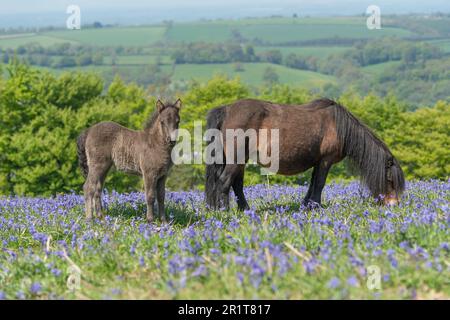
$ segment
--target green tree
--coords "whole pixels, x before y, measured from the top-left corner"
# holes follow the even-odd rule
[[[96,53],[95,53],[92,58],[92,63],[95,65],[103,65],[104,61],[104,57],[102,53],[100,52]]]
[[[76,62],[78,66],[86,66],[92,64],[92,55],[88,53],[84,53],[82,54],[76,58]]]
[[[270,67],[267,67],[264,71],[263,76],[263,80],[266,85],[271,86],[279,82],[279,77],[274,68]]]

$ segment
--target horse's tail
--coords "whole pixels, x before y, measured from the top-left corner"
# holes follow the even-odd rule
[[[206,203],[210,208],[217,209],[220,205],[219,201],[220,191],[219,177],[224,169],[224,164],[218,163],[206,164],[206,180],[205,187]],[[225,111],[225,106],[221,106],[210,110],[207,116],[207,129],[215,129],[220,130],[226,114]],[[217,146],[221,146],[222,141],[214,141],[214,136],[209,142],[209,144],[213,143],[217,143]],[[222,151],[223,153],[223,148],[220,148]],[[213,153],[211,156],[215,156]]]
[[[87,177],[89,170],[87,161],[86,148],[85,148],[87,136],[88,134],[88,130],[86,130],[80,134],[77,139],[77,150],[78,160],[79,166],[84,177]]]
[[[346,109],[337,103],[333,103],[337,132],[342,154],[348,157],[352,166],[357,170],[361,177],[362,182],[368,187],[373,196],[386,195],[388,192],[388,184],[387,179],[391,180],[395,192],[399,195],[404,191],[405,185],[404,174],[397,160],[392,154],[384,142],[379,139],[367,126],[360,121]]]

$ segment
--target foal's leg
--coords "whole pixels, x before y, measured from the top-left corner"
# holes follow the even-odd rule
[[[245,165],[241,165],[238,169],[238,171],[235,176],[233,180],[232,187],[235,194],[237,198],[238,209],[241,210],[245,210],[249,209],[249,206],[246,200],[244,192],[243,193],[244,179]]]
[[[163,223],[166,223],[165,204],[165,188],[166,176],[160,178],[157,183],[157,194],[158,210],[158,214],[160,218]]]
[[[106,163],[101,166],[99,166],[98,171],[97,169],[98,174],[93,185],[94,187],[94,205],[95,213],[98,218],[102,218],[104,215],[102,201],[102,192],[105,180],[108,172],[111,166],[111,165]]]
[[[155,198],[157,187],[157,180],[155,176],[151,174],[144,174],[144,185],[146,198],[147,206],[147,213],[146,215],[148,223],[149,223],[153,222],[154,218],[154,206]]]
[[[310,199],[313,203],[318,203],[316,204],[321,205],[321,197],[322,191],[325,185],[327,175],[331,166],[331,162],[326,160],[322,160],[319,164],[320,165],[316,166],[315,171],[317,168],[317,172],[314,178],[313,190]]]
[[[89,172],[84,186],[84,190],[86,205],[86,218],[91,219],[94,213],[100,219],[103,215],[102,200],[101,198],[103,186],[107,173],[111,166],[111,162],[106,159],[97,159],[96,163],[89,166]]]
[[[85,203],[85,211],[87,221],[92,219],[92,205],[94,194],[94,190],[92,186],[90,185],[92,184],[90,176],[88,175],[85,182],[83,186],[83,190]]]

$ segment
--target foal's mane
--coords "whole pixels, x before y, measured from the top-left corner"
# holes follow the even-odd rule
[[[146,121],[144,125],[144,129],[149,129],[153,127],[160,113],[156,110],[155,110]],[[175,107],[171,102],[170,104],[166,104],[164,108],[162,109],[164,110],[168,108],[175,108]]]
[[[144,129],[148,129],[152,128],[156,121],[158,117],[159,113],[158,111],[154,111],[146,121],[144,125]]]

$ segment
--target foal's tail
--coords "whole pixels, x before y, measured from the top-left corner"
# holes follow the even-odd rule
[[[220,189],[219,178],[224,168],[224,164],[213,163],[206,165],[206,181],[205,186],[206,202],[209,207],[215,209],[220,206],[219,199],[220,194]],[[225,117],[225,107],[221,106],[213,109],[208,113],[207,118],[207,129],[216,129],[220,130]],[[212,138],[209,143],[210,144],[214,142],[214,138]]]
[[[77,150],[78,160],[79,166],[84,177],[87,177],[89,170],[87,161],[86,148],[85,148],[87,136],[88,134],[88,130],[86,130],[80,134],[77,139]]]

